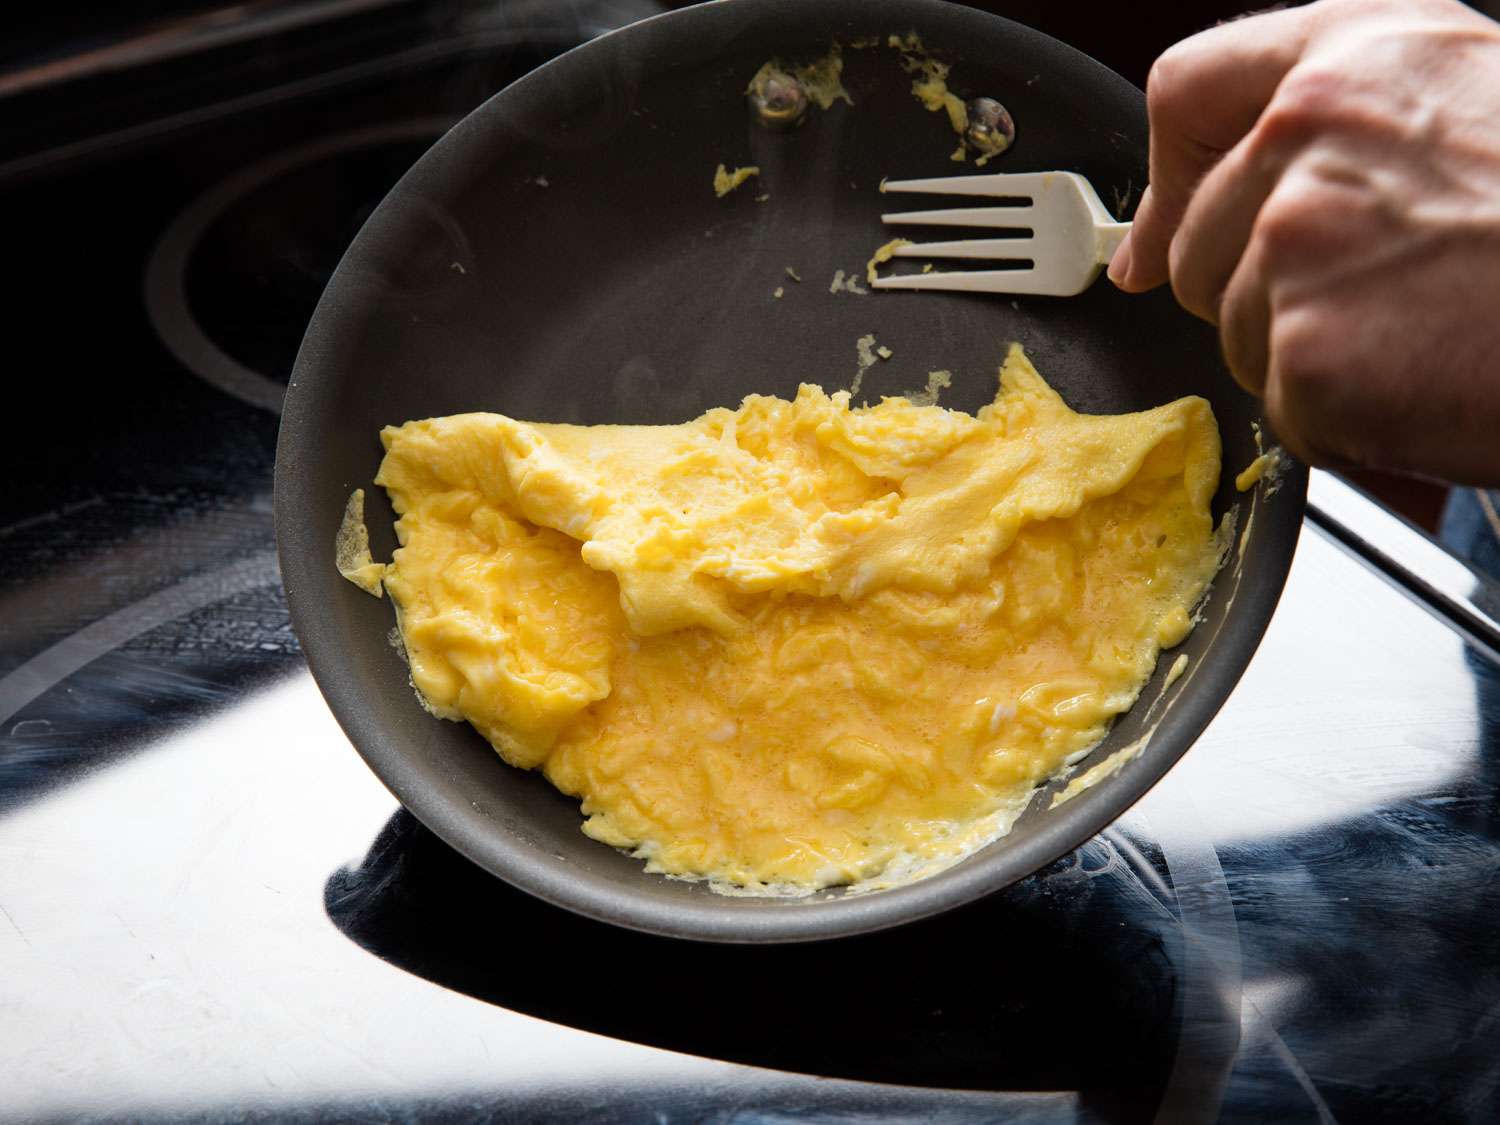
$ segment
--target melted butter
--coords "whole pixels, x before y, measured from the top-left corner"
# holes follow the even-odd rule
[[[335,565],[342,576],[366,592],[378,598],[383,594],[382,580],[387,566],[375,562],[370,554],[368,532],[364,519],[364,490],[356,489],[350,494],[335,540]]]
[[[581,799],[587,835],[645,858],[650,869],[761,894],[854,882],[872,888],[931,873],[1007,830],[1036,787],[1093,746],[1137,696],[1162,647],[1180,640],[1220,558],[1208,506],[1219,475],[1219,437],[1208,403],[1194,396],[1137,414],[1103,418],[1073,413],[1013,347],[995,401],[974,416],[893,397],[857,410],[847,394],[803,385],[794,401],[758,396],[675,427],[535,425],[488,413],[429,419],[382,431],[387,452],[378,477],[400,517],[386,586],[398,608],[414,684],[436,715],[467,720],[514,766],[541,769],[558,788]]]

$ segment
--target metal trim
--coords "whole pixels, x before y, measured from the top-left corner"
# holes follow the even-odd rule
[[[1419,528],[1383,506],[1358,487],[1327,471],[1315,470],[1310,475],[1307,508],[1307,519],[1321,532],[1449,626],[1493,662],[1500,666],[1500,584],[1467,565]]]

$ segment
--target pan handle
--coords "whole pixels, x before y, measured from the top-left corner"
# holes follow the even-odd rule
[[[1307,508],[1308,519],[1319,529],[1409,597],[1449,625],[1493,662],[1500,666],[1500,584],[1462,562],[1419,528],[1382,506],[1362,490],[1327,471],[1313,470],[1310,475]]]

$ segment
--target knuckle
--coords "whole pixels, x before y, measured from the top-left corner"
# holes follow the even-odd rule
[[[1266,383],[1265,357],[1267,349],[1266,328],[1263,317],[1258,312],[1260,305],[1259,295],[1232,284],[1225,293],[1220,310],[1220,342],[1225,361],[1236,381],[1253,395],[1262,393]]]
[[[1389,0],[1325,0],[1317,6],[1317,14],[1322,17],[1321,27],[1345,25],[1350,19],[1375,16],[1390,10],[1394,7],[1399,8],[1402,4],[1411,5],[1416,0],[1396,0],[1395,5]]]
[[[1267,199],[1256,219],[1251,237],[1267,260],[1272,265],[1285,260],[1302,246],[1306,234],[1314,221],[1305,198],[1287,192],[1277,192]]]
[[[1367,64],[1338,58],[1298,64],[1282,81],[1255,124],[1252,140],[1257,152],[1272,160],[1286,159],[1288,154],[1311,146],[1326,145],[1332,139],[1372,145],[1391,143],[1420,133],[1423,119],[1411,90]]]
[[[1323,446],[1317,424],[1308,419],[1288,390],[1282,372],[1275,372],[1266,385],[1264,402],[1265,414],[1276,439],[1289,454],[1302,463],[1314,467],[1332,467],[1342,461]]]
[[[1326,467],[1335,460],[1328,451],[1328,435],[1320,420],[1308,410],[1308,405],[1300,399],[1295,388],[1284,372],[1278,370],[1268,382],[1265,397],[1266,413],[1283,445],[1299,460],[1312,466]]]
[[[1347,78],[1337,70],[1316,64],[1305,63],[1293,69],[1282,81],[1256,124],[1257,139],[1264,145],[1273,146],[1295,145],[1326,132],[1331,122],[1339,117],[1348,91]]]
[[[1328,441],[1328,435],[1314,423],[1310,423],[1273,405],[1274,399],[1268,398],[1266,404],[1266,417],[1276,440],[1292,458],[1308,467],[1339,471],[1365,467],[1363,462],[1340,451],[1337,445]]]
[[[1306,279],[1326,271],[1333,262],[1347,264],[1368,253],[1371,238],[1380,239],[1397,217],[1392,202],[1361,179],[1357,172],[1310,159],[1302,161],[1284,173],[1255,216],[1247,242],[1264,259],[1268,273],[1278,282]]]
[[[1299,312],[1278,316],[1271,327],[1269,376],[1265,396],[1267,414],[1280,440],[1293,455],[1311,466],[1344,467],[1368,463],[1371,454],[1370,441],[1380,436],[1358,421],[1363,413],[1351,407],[1353,373],[1339,343],[1349,336],[1317,313]]]
[[[1330,377],[1328,373],[1338,368],[1337,358],[1330,352],[1335,335],[1325,330],[1316,315],[1300,312],[1284,313],[1275,318],[1270,333],[1271,356],[1283,390],[1301,404],[1319,399]]]
[[[1158,57],[1149,69],[1146,86],[1146,94],[1149,119],[1153,122],[1174,120],[1182,116],[1187,85],[1186,79],[1189,69],[1186,53],[1182,45],[1178,44],[1170,48]]]

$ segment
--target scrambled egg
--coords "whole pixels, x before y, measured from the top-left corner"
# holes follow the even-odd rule
[[[760,171],[758,166],[739,167],[730,172],[725,165],[721,163],[717,166],[713,181],[713,186],[716,197],[721,198],[733,191],[750,178],[759,175]]]
[[[397,606],[414,685],[435,715],[470,722],[512,766],[541,769],[558,789],[581,798],[587,835],[647,858],[649,869],[762,892],[885,879],[944,866],[1005,830],[1038,785],[1087,750],[1135,699],[1161,649],[1181,642],[1223,552],[1208,509],[1220,472],[1220,439],[1208,402],[1192,396],[1139,414],[1109,417],[1076,414],[1046,385],[1017,346],[1005,360],[997,399],[974,416],[893,397],[856,410],[845,393],[803,384],[794,401],[758,395],[677,426],[582,426],[527,423],[484,413],[416,421],[382,431],[386,454],[377,479],[391,494],[400,544],[383,580]]]
[[[887,45],[900,52],[903,69],[913,75],[912,94],[931,112],[945,111],[953,132],[962,137],[969,124],[966,104],[948,89],[946,81],[951,69],[949,65],[940,62],[929,55],[919,35],[913,31],[904,36],[890,34]]]
[[[1274,481],[1282,465],[1284,454],[1278,446],[1269,451],[1260,453],[1247,467],[1236,476],[1235,483],[1237,491],[1244,492],[1252,488],[1264,478],[1270,478]],[[1259,431],[1257,431],[1257,444],[1261,441]]]
[[[897,250],[905,246],[912,245],[911,240],[900,238],[894,238],[876,249],[866,265],[866,276],[869,283],[873,286],[878,276],[878,266],[893,259],[896,255]],[[885,187],[882,183],[882,193]]]

